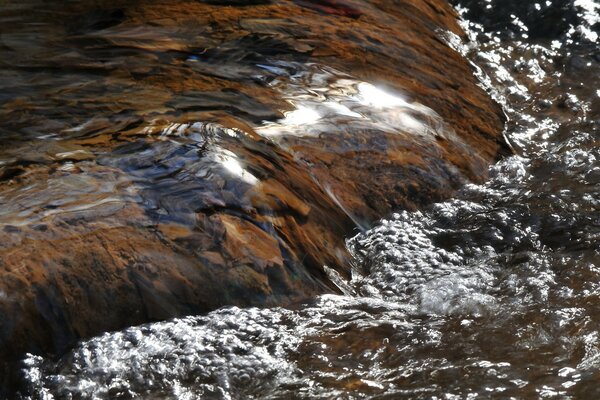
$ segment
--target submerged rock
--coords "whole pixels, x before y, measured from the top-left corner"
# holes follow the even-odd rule
[[[447,197],[465,182],[483,182],[488,165],[508,151],[502,135],[502,111],[478,85],[468,62],[440,39],[446,30],[462,36],[453,9],[442,0],[386,2],[388,1],[146,2],[127,4],[60,5],[61,20],[46,21],[55,10],[29,16],[35,24],[7,29],[0,52],[11,72],[3,71],[1,79],[7,88],[0,114],[3,133],[0,154],[0,307],[0,354],[6,372],[23,353],[60,354],[81,338],[139,323],[204,312],[226,305],[289,305],[320,293],[339,291],[324,269],[324,265],[348,278],[352,265],[343,239],[393,210],[413,209]],[[9,20],[15,9],[0,10],[0,21]]]

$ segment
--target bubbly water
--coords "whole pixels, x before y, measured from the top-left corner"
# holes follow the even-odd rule
[[[477,398],[600,398],[600,147],[600,4],[591,0],[533,2],[504,0],[466,1],[458,6],[471,39],[466,44],[444,32],[439,33],[475,64],[482,84],[504,107],[509,119],[505,134],[516,153],[492,166],[487,184],[465,186],[455,198],[416,212],[401,211],[386,218],[372,229],[347,241],[356,259],[353,277],[349,283],[330,273],[345,295],[324,295],[295,309],[255,309],[225,308],[209,314],[140,326],[106,334],[81,343],[58,362],[31,355],[24,361],[27,390],[22,397],[35,399],[124,398],[180,399],[209,398],[387,398],[460,399]],[[351,80],[342,112],[352,114],[362,92],[374,89]],[[322,118],[309,110],[315,99],[307,98],[303,113],[289,115],[278,124],[293,124],[295,118]],[[378,123],[420,125],[410,120],[382,119]],[[278,130],[268,125],[262,134],[268,135]],[[418,105],[398,104],[413,111]]]

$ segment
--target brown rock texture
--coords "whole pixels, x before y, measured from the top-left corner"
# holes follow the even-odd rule
[[[396,209],[413,209],[448,197],[465,182],[482,182],[488,165],[508,151],[502,136],[502,111],[477,84],[469,63],[440,39],[445,30],[462,36],[453,10],[444,0],[302,0],[294,1],[186,1],[98,2],[64,6],[64,19],[54,21],[46,38],[35,46],[17,41],[19,31],[6,31],[4,43],[18,50],[7,58],[28,83],[29,95],[15,95],[0,111],[5,136],[0,155],[0,348],[6,371],[25,351],[57,355],[81,338],[130,325],[208,311],[225,305],[258,306],[288,305],[321,293],[337,290],[324,271],[325,264],[348,278],[351,264],[343,239]],[[59,133],[51,140],[32,139],[46,130]],[[312,107],[308,120],[295,118],[304,107]],[[344,109],[327,115],[333,104]],[[60,79],[47,71],[62,71]],[[47,79],[46,87],[35,83]]]

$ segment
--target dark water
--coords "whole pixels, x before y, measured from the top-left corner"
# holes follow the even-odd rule
[[[600,398],[600,95],[600,4],[590,0],[541,3],[493,0],[464,2],[459,6],[472,40],[465,44],[446,32],[439,33],[478,66],[481,82],[504,107],[509,119],[505,134],[517,154],[492,166],[489,183],[465,186],[455,198],[417,212],[400,212],[381,221],[376,227],[347,241],[357,261],[352,281],[337,281],[346,296],[327,295],[297,309],[225,308],[200,317],[191,317],[125,329],[83,342],[58,362],[31,355],[25,361],[26,398],[215,398],[408,398],[443,399],[496,398]],[[12,113],[3,140],[24,142],[19,158],[31,139],[82,123],[71,134],[107,126],[139,124],[147,117],[121,111],[133,108],[117,102],[108,109],[95,109],[98,119],[92,124],[83,118],[97,102],[69,104],[71,77],[46,70],[53,57],[52,46],[29,44],[31,34],[45,35],[44,29],[33,24],[25,37],[20,30],[3,35],[3,59],[36,75],[33,80],[4,67],[2,80],[11,98],[21,91],[35,90],[40,96]],[[315,65],[309,73],[285,80],[281,91],[310,105],[320,101],[319,90],[332,90],[341,98],[323,108],[345,106],[336,113],[353,115],[377,99],[425,115],[429,109],[384,96],[367,83],[345,78],[341,91],[317,78],[332,72]],[[165,106],[160,93],[110,79],[99,81],[97,71],[112,68],[108,62],[88,65],[94,75],[84,87],[90,98],[128,92],[127,101]],[[189,157],[175,146],[178,134],[192,125],[164,126],[157,122],[156,134],[175,138],[158,149],[143,153],[151,160],[169,153],[174,163],[184,164]],[[273,126],[318,118],[301,103],[295,111],[264,126],[263,135],[278,131]],[[418,120],[397,119],[397,114],[376,113],[366,123],[412,126],[417,134],[424,129]],[[249,185],[257,178],[238,164],[234,155],[224,152],[216,160]],[[120,18],[118,13],[74,21],[73,30],[92,24],[109,26]],[[127,62],[132,74],[144,72],[145,64],[132,49]],[[235,111],[268,119],[250,99]],[[139,172],[142,161],[124,156],[109,159],[105,164],[134,165]],[[119,182],[98,178],[98,186],[113,194]],[[44,89],[59,86],[64,90],[44,96]],[[300,97],[301,88],[312,85],[311,95]],[[32,125],[30,115],[45,115],[44,119]],[[2,158],[8,161],[16,150],[3,151]],[[83,149],[72,149],[70,153],[86,157]],[[227,104],[230,99],[215,97],[215,103]],[[97,52],[105,51],[105,43],[99,39]],[[43,63],[45,72],[36,71],[36,62]],[[71,182],[68,190],[76,191],[78,182]],[[184,139],[202,144],[202,137]],[[24,45],[28,52],[9,50]],[[20,218],[32,218],[22,209]],[[15,209],[4,212],[14,219]],[[96,188],[87,195],[99,196]],[[218,74],[236,74],[225,69]]]

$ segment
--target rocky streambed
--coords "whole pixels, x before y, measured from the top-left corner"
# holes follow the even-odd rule
[[[447,32],[464,37],[454,10],[444,0],[405,1],[392,3],[385,1],[208,1],[78,2],[62,4],[6,1],[0,5],[2,107],[0,111],[0,357],[6,378],[15,370],[15,362],[25,354],[59,355],[83,338],[132,325],[209,311],[225,305],[250,306],[290,305],[322,293],[339,293],[338,279],[348,279],[353,265],[344,240],[395,210],[417,208],[448,197],[467,182],[483,182],[489,164],[508,151],[502,136],[502,110],[480,87],[467,60],[444,41]]]
[[[593,396],[597,364],[596,284],[598,259],[597,134],[598,6],[585,1],[525,5],[511,1],[463,2],[457,9],[439,0],[147,1],[47,3],[33,1],[0,3],[0,102],[0,356],[5,396],[13,396],[16,386],[24,398],[313,398],[317,397],[460,398],[513,395],[521,397]]]

